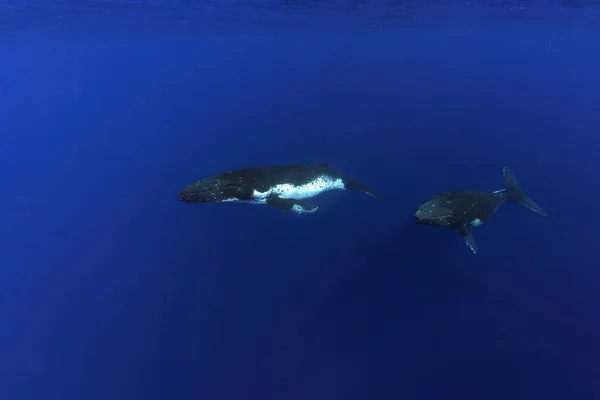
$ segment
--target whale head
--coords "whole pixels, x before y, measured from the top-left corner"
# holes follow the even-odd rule
[[[414,222],[418,224],[441,227],[451,228],[456,222],[456,218],[453,211],[443,199],[439,198],[433,198],[424,204],[420,205],[413,215]]]
[[[216,175],[191,183],[185,187],[177,194],[180,201],[190,203],[195,202],[208,203],[246,200],[247,196],[243,187],[238,180],[229,178],[222,175]]]

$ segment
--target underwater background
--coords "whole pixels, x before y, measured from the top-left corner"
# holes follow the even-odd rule
[[[0,3],[0,396],[0,400],[242,399],[600,399],[599,157],[600,153],[600,5],[593,1],[164,1],[12,1]],[[299,216],[269,207],[238,204],[181,204],[177,192],[193,180],[238,167],[324,162],[378,190],[381,201],[352,191],[320,195],[317,213]],[[516,204],[505,204],[487,223],[472,232],[480,250],[474,256],[456,232],[413,224],[412,213],[431,195],[453,189],[499,190],[505,165],[512,170],[525,191],[549,213],[544,218]]]

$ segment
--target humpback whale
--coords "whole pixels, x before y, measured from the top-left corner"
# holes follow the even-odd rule
[[[487,192],[472,190],[460,190],[447,192],[435,195],[424,204],[420,205],[413,216],[415,223],[431,226],[441,227],[458,231],[465,239],[466,243],[473,253],[477,253],[478,249],[472,235],[472,229],[485,223],[496,211],[499,207],[507,201],[514,201],[543,216],[548,215],[538,204],[524,194],[513,173],[506,166],[503,170],[505,188],[494,192]]]
[[[181,202],[194,203],[238,202],[256,204],[266,204],[273,207],[299,214],[315,212],[319,207],[306,201],[322,193],[333,190],[346,190],[361,191],[379,200],[379,195],[375,190],[361,184],[359,180],[331,169],[328,163],[281,165],[246,168],[234,170],[213,175],[191,183],[184,187],[177,195]]]

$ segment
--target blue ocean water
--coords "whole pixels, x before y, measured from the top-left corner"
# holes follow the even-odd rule
[[[600,273],[598,269],[598,204],[600,71],[600,6],[594,1],[272,1],[191,1],[6,1],[0,5],[0,216],[0,399],[37,399],[234,399],[600,399]],[[328,193],[317,198],[318,212],[300,216],[265,206],[237,204],[183,204],[176,198],[179,190],[192,181],[219,172],[251,166],[325,162],[379,190],[381,201],[355,192]],[[451,189],[501,190],[503,166],[512,169],[525,191],[549,213],[543,218],[516,204],[505,204],[486,224],[473,230],[480,251],[474,256],[456,232],[413,224],[412,214],[429,196]]]

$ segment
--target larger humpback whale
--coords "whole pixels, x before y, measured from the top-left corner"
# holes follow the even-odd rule
[[[464,238],[473,253],[477,253],[477,247],[472,235],[472,229],[483,224],[494,214],[499,207],[507,201],[514,201],[543,216],[548,214],[530,198],[525,195],[515,177],[509,169],[505,167],[503,171],[505,189],[492,192],[486,192],[471,190],[462,190],[446,192],[433,196],[424,204],[419,206],[413,217],[415,223],[446,228],[458,231]]]
[[[304,201],[327,191],[334,190],[354,190],[361,191],[379,199],[377,192],[372,189],[361,184],[358,179],[341,173],[331,169],[326,162],[316,164],[307,164],[268,166],[239,169],[213,175],[189,184],[179,192],[178,197],[180,201],[191,203],[240,202],[256,204],[266,204],[276,208],[301,214],[315,212],[319,207]]]

